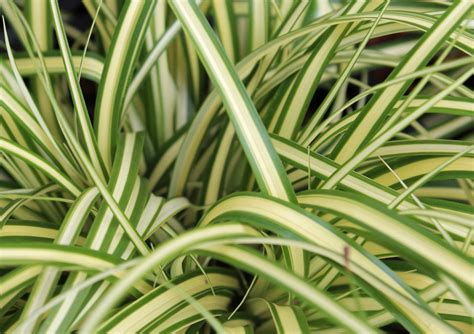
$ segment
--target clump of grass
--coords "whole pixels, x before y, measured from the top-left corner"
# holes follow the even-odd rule
[[[382,1],[354,2],[264,0],[143,1],[83,0],[91,25],[83,31],[71,24],[69,11],[60,8],[56,0],[1,1],[4,18],[0,87],[0,201],[1,331],[15,333],[130,332],[322,333],[398,331],[403,329],[416,333],[472,332],[472,313],[473,163],[472,128],[473,94],[467,81],[472,75],[471,3]]]

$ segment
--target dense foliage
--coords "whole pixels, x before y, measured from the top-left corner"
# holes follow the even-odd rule
[[[469,80],[473,73],[472,1],[447,1],[211,0],[84,0],[80,7],[88,19],[86,28],[77,24],[78,12],[60,6],[56,0],[1,0],[4,34],[0,64],[0,332],[16,333],[177,332],[275,333],[338,333],[355,332],[472,333],[472,325],[474,164],[472,121],[474,106]]]

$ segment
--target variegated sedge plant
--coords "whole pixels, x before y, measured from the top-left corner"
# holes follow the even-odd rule
[[[91,20],[90,29],[78,30],[55,0],[1,0],[4,33],[0,67],[0,172],[0,306],[0,331],[8,333],[131,333],[135,332],[222,333],[373,333],[377,332],[450,333],[472,332],[473,247],[474,161],[472,122],[474,103],[468,80],[472,74],[472,4],[469,0],[450,1],[206,0],[82,0]],[[95,106],[88,108],[83,86],[96,87]],[[20,44],[13,49],[13,36]]]

